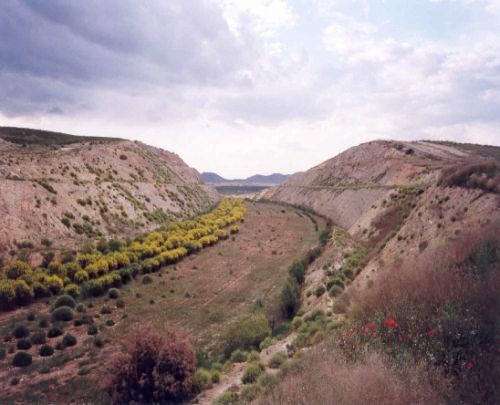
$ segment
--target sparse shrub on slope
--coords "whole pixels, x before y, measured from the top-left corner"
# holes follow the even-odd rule
[[[440,186],[454,187],[475,188],[484,190],[489,192],[500,193],[500,165],[495,162],[479,162],[465,165],[454,166],[443,171],[442,175],[439,182]]]
[[[112,360],[103,383],[103,387],[111,396],[113,403],[127,403],[131,402],[150,403],[163,403],[180,402],[189,398],[196,392],[197,388],[195,382],[196,360],[193,350],[190,345],[172,334],[161,335],[154,333],[150,327],[141,327],[131,333],[126,344],[126,352],[116,355]]]
[[[54,308],[57,308],[62,306],[66,306],[72,308],[76,307],[76,303],[73,297],[69,295],[60,295],[62,296],[58,297],[54,304]]]
[[[55,321],[71,321],[73,318],[73,312],[70,306],[61,306],[57,308],[52,312],[52,319]]]
[[[243,349],[247,350],[254,349],[258,349],[260,343],[271,334],[267,319],[263,314],[258,313],[256,314],[252,314],[230,325],[226,333],[225,340],[225,352],[228,357],[235,349]]]
[[[30,353],[24,352],[21,351],[16,353],[13,358],[12,363],[14,367],[25,367],[29,366],[32,362],[32,357]]]

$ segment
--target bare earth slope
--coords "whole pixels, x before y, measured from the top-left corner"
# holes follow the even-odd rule
[[[445,245],[456,238],[464,231],[474,231],[500,220],[500,194],[498,186],[498,147],[447,143],[376,141],[354,147],[323,163],[303,173],[298,174],[282,185],[269,189],[260,198],[309,207],[327,216],[336,224],[344,228],[370,253],[362,267],[355,270],[361,274],[353,285],[362,289],[374,281],[379,271],[386,267],[412,268],[412,262],[423,250]],[[439,182],[444,169],[454,168],[458,169],[474,165],[480,166],[485,164],[496,164],[496,187],[486,190],[476,186],[450,187]],[[323,273],[320,260],[312,266],[311,275],[316,271]],[[318,284],[324,280],[320,274],[317,278]],[[479,170],[479,177],[486,175]],[[337,267],[344,263],[336,263]]]
[[[219,199],[216,191],[203,183],[197,171],[188,166],[175,154],[137,142],[107,138],[101,141],[93,138],[76,137],[74,141],[65,134],[58,144],[47,143],[42,132],[41,139],[29,138],[27,143],[21,144],[19,138],[13,139],[4,136],[0,141],[0,257],[22,241],[30,241],[36,249],[43,249],[41,242],[44,237],[52,244],[51,248],[75,246],[75,242],[80,242],[103,235],[123,237],[157,227],[171,219],[188,217],[207,209]]]
[[[263,194],[262,198],[294,204],[307,206],[329,217],[337,224],[347,229],[353,234],[369,224],[378,211],[371,208],[381,204],[396,188],[430,184],[437,182],[441,169],[451,164],[466,162],[469,158],[467,153],[454,147],[427,142],[374,141],[354,147],[323,163],[307,171],[296,175],[282,185],[270,189]]]

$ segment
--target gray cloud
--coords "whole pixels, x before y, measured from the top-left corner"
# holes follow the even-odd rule
[[[59,0],[49,2],[33,0],[9,0],[3,4],[0,13],[0,110],[10,114],[47,111],[46,104],[75,102],[82,97],[78,90],[96,87],[124,91],[147,92],[154,88],[172,88],[184,85],[197,86],[219,86],[238,85],[239,69],[252,61],[252,44],[245,44],[230,31],[219,7],[210,2],[187,0],[168,2],[157,0],[138,2],[132,0],[71,2]]]

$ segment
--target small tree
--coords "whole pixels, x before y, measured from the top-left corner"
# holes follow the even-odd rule
[[[296,313],[300,305],[300,288],[295,279],[290,276],[281,293],[281,300],[283,315],[287,318],[291,320]]]
[[[149,327],[138,327],[128,336],[125,353],[118,354],[112,359],[110,368],[103,383],[103,388],[111,395],[113,403],[127,403],[131,402],[148,403],[180,402],[190,397],[197,390],[194,377],[196,369],[196,361],[194,352],[191,346],[178,338],[172,333],[161,335],[156,333]]]

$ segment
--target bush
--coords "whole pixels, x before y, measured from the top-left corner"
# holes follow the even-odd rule
[[[106,326],[107,326],[111,327],[115,325],[115,323],[113,319],[109,319],[105,321]]]
[[[320,287],[319,285],[315,291],[315,294],[318,298],[322,296],[325,292],[325,287],[321,285]]]
[[[234,323],[229,327],[225,337],[226,344],[225,351],[227,355],[235,350],[239,348],[247,350],[256,349],[259,347],[260,342],[270,335],[271,331],[269,327],[268,322],[265,315],[259,313],[250,315],[241,320]]]
[[[211,387],[212,383],[211,378],[211,374],[208,370],[202,369],[198,369],[195,374],[195,381],[196,385],[200,391],[202,391],[206,389]]]
[[[229,405],[236,404],[238,400],[238,394],[235,392],[230,391],[226,391],[221,395],[214,401],[213,405]]]
[[[70,296],[74,298],[77,298],[80,294],[80,288],[75,284],[69,284],[64,288],[64,292]]]
[[[246,362],[247,360],[248,353],[239,349],[238,349],[231,353],[230,360],[233,363],[237,363]]]
[[[30,340],[25,339],[21,339],[17,341],[17,349],[22,350],[29,350],[32,346],[32,344]]]
[[[39,353],[39,355],[43,357],[47,357],[53,355],[54,351],[53,347],[51,345],[47,344],[43,344],[40,348]]]
[[[102,348],[104,346],[104,342],[103,338],[99,336],[95,336],[94,339],[93,343],[95,347],[100,348]]]
[[[142,282],[144,284],[149,284],[153,283],[153,279],[149,276],[147,275],[143,277]]]
[[[54,308],[58,308],[64,306],[70,307],[71,308],[75,308],[76,304],[76,303],[73,297],[65,294],[58,297],[54,304]]]
[[[111,299],[115,299],[119,298],[119,293],[118,289],[115,288],[111,288],[108,292],[108,297]]]
[[[123,299],[117,299],[116,304],[117,308],[123,308],[125,307],[125,303]]]
[[[103,306],[101,309],[100,313],[103,314],[111,314],[112,312],[112,308],[108,306]]]
[[[300,260],[301,261],[294,261],[291,266],[289,270],[290,275],[296,280],[299,285],[303,284],[305,279],[306,263],[305,265],[304,261]]]
[[[53,310],[52,315],[52,320],[55,321],[71,321],[73,318],[73,312],[70,306],[60,306]]]
[[[329,291],[329,294],[333,297],[335,297],[341,294],[343,290],[339,285],[332,285],[332,286]]]
[[[273,368],[273,369],[278,368],[286,361],[287,357],[285,353],[283,352],[278,352],[274,354],[269,361],[268,367]]]
[[[90,335],[97,335],[98,331],[98,329],[96,325],[90,325],[87,330],[87,334]]]
[[[18,352],[14,355],[12,363],[14,367],[26,367],[32,364],[32,355],[26,352]]]
[[[212,370],[211,373],[211,382],[215,384],[220,382],[221,376],[220,372],[216,370]]]
[[[46,342],[46,334],[44,330],[39,330],[32,334],[30,339],[33,344],[38,344],[36,345],[42,344]]]
[[[69,347],[73,346],[77,344],[77,338],[74,336],[68,333],[63,338],[62,342],[65,347]]]
[[[48,338],[53,338],[59,336],[63,334],[63,330],[59,327],[55,326],[50,329],[49,330],[47,334]]]
[[[49,320],[45,317],[41,319],[40,319],[38,323],[38,325],[40,328],[44,328],[48,327],[49,323]]]
[[[113,402],[119,403],[138,402],[144,403],[159,402],[178,402],[186,400],[196,392],[195,374],[196,368],[195,354],[191,346],[170,333],[163,335],[155,334],[150,327],[141,327],[134,330],[129,337],[126,346],[126,352],[115,356],[112,360],[106,379],[102,386],[110,395]]]
[[[242,380],[243,384],[251,384],[255,382],[260,375],[265,369],[263,365],[259,363],[250,363],[245,369],[244,374],[243,372]]]
[[[27,316],[27,320],[30,321],[34,321],[36,317],[34,312],[29,312]]]
[[[281,309],[283,316],[287,319],[292,319],[296,313],[300,306],[300,288],[296,280],[290,277],[284,287],[281,293]]]
[[[18,339],[20,338],[24,338],[29,336],[29,329],[24,325],[19,325],[14,328],[13,333],[14,337]]]
[[[85,313],[86,311],[86,309],[84,305],[80,303],[80,304],[77,305],[76,310],[77,312],[81,313]]]

